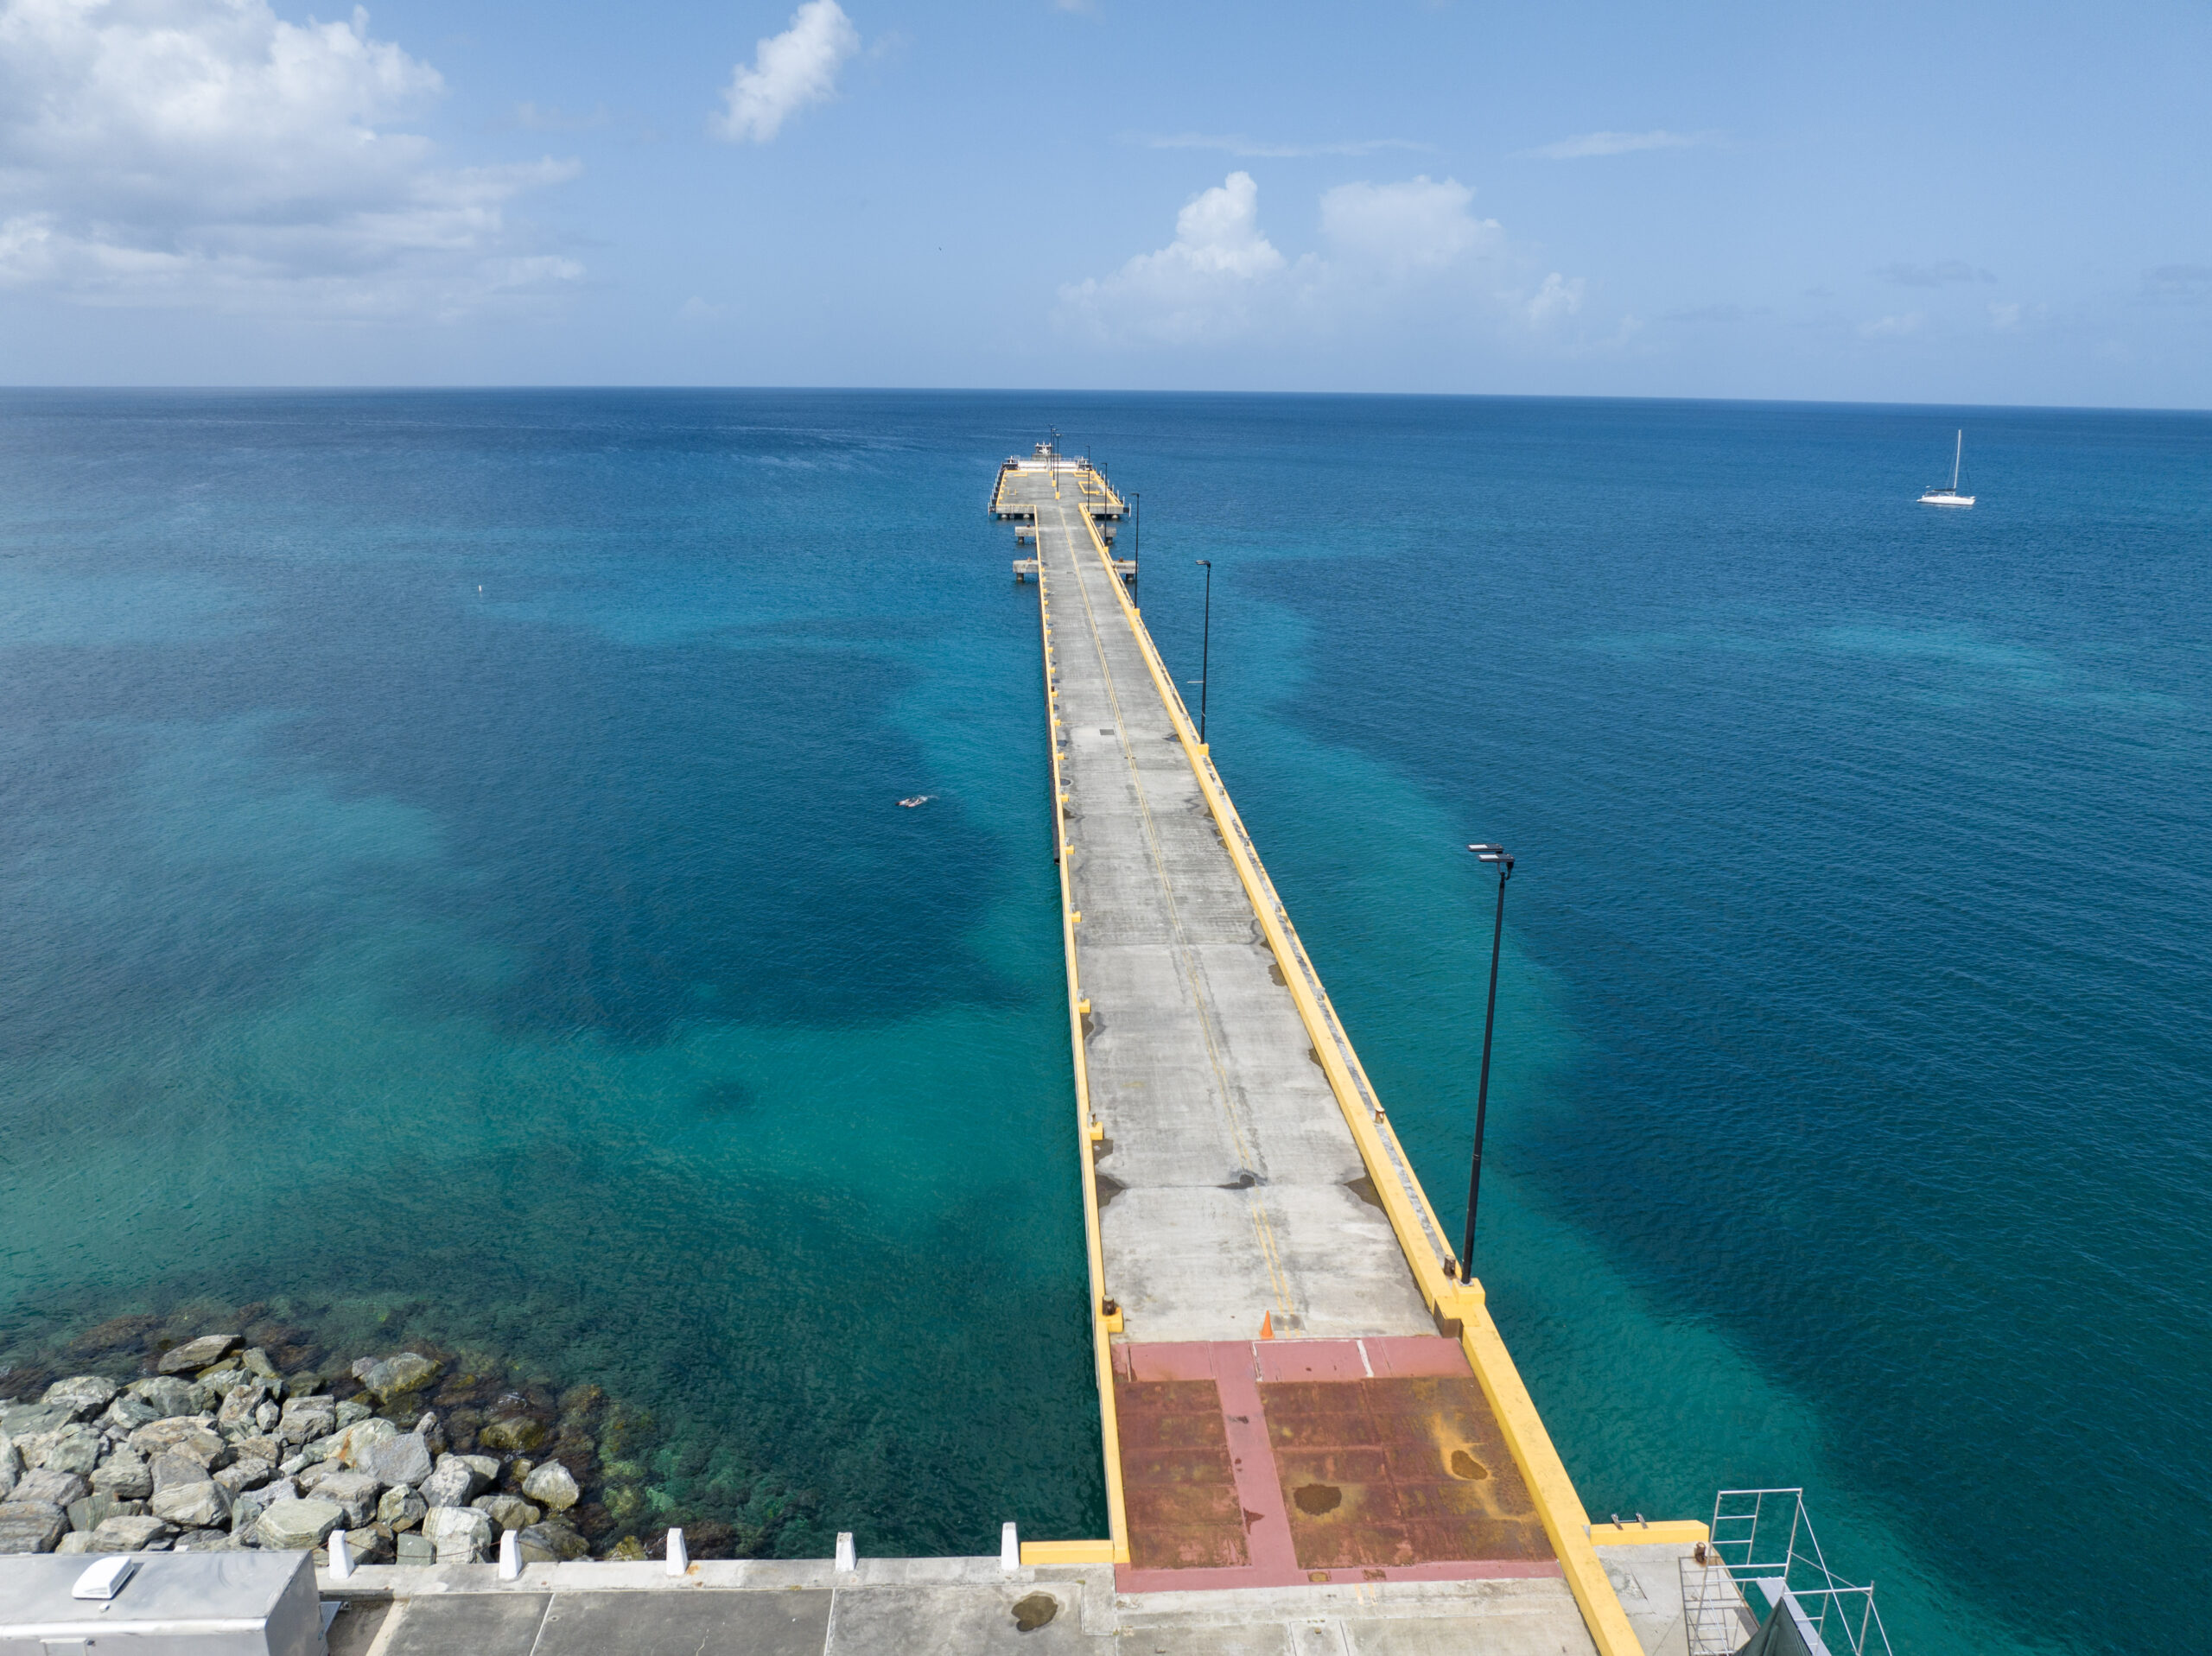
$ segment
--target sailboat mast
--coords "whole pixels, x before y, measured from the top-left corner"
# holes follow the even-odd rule
[[[1957,492],[1961,461],[1962,458],[1962,428],[1959,428],[1955,450],[1955,460],[1954,475],[1951,491],[1955,495]]]

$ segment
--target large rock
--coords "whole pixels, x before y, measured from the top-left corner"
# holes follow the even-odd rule
[[[107,1518],[92,1532],[86,1551],[97,1552],[131,1551],[144,1549],[156,1541],[166,1540],[174,1534],[174,1527],[164,1520],[149,1514],[140,1515],[117,1515]]]
[[[286,1443],[298,1446],[327,1436],[336,1430],[336,1402],[328,1397],[310,1396],[289,1398],[283,1405],[277,1434]]]
[[[266,1384],[257,1380],[250,1380],[231,1388],[223,1397],[216,1415],[215,1426],[221,1434],[233,1439],[257,1432],[257,1412],[270,1395]]]
[[[41,1400],[49,1405],[58,1404],[69,1408],[75,1418],[83,1419],[97,1414],[106,1408],[121,1389],[118,1382],[102,1376],[88,1375],[58,1380],[48,1387]]]
[[[89,1480],[93,1488],[124,1500],[143,1500],[152,1495],[154,1487],[149,1462],[135,1453],[126,1449],[117,1450],[94,1469]]]
[[[0,1403],[0,1435],[19,1441],[57,1431],[71,1423],[74,1417],[73,1410],[63,1404],[27,1403]]]
[[[315,1499],[338,1504],[345,1513],[346,1527],[354,1528],[371,1523],[375,1517],[380,1485],[373,1475],[358,1471],[340,1471],[321,1480],[312,1491]]]
[[[340,1431],[375,1413],[372,1408],[354,1399],[345,1399],[337,1403],[336,1429]]]
[[[118,1503],[114,1496],[96,1491],[70,1503],[65,1511],[73,1532],[89,1532],[113,1513]]]
[[[156,1455],[149,1462],[149,1470],[155,1493],[159,1494],[165,1489],[208,1481],[211,1475],[207,1466],[191,1455],[171,1450]]]
[[[332,1530],[340,1527],[345,1516],[341,1508],[334,1502],[315,1499],[279,1500],[261,1511],[256,1532],[260,1546],[275,1550],[307,1550],[321,1545]]]
[[[11,1439],[0,1435],[0,1501],[7,1499],[16,1482],[25,1469],[20,1452]]]
[[[589,1544],[570,1526],[556,1520],[524,1527],[517,1537],[523,1562],[568,1562],[588,1557]]]
[[[353,1374],[368,1394],[387,1402],[420,1391],[442,1374],[442,1365],[414,1352],[403,1352],[385,1359],[363,1359],[353,1365]]]
[[[104,1428],[124,1436],[138,1427],[161,1417],[162,1412],[143,1399],[127,1393],[118,1396],[99,1418]]]
[[[240,1461],[256,1459],[267,1462],[273,1466],[285,1458],[285,1447],[276,1437],[270,1436],[256,1436],[238,1438],[232,1446],[236,1458]]]
[[[421,1483],[420,1491],[430,1508],[462,1508],[490,1481],[466,1458],[450,1454],[440,1457],[433,1472]]]
[[[242,1458],[213,1475],[214,1480],[233,1495],[261,1487],[275,1475],[276,1467],[274,1462],[258,1458]]]
[[[239,1354],[242,1365],[249,1372],[268,1381],[281,1384],[282,1376],[266,1350],[259,1347],[246,1348]]]
[[[401,1565],[428,1566],[435,1564],[435,1549],[429,1540],[418,1532],[406,1532],[395,1536],[396,1562]]]
[[[386,1485],[417,1485],[431,1475],[435,1464],[423,1436],[418,1432],[399,1434],[376,1444],[369,1452],[363,1467]]]
[[[156,1419],[191,1414],[194,1388],[190,1384],[178,1378],[164,1375],[138,1380],[125,1389],[125,1396],[134,1399],[153,1410]]]
[[[546,1440],[547,1428],[543,1421],[527,1415],[517,1415],[491,1421],[480,1430],[478,1441],[483,1448],[504,1454],[522,1453],[534,1450]]]
[[[395,1532],[409,1530],[419,1525],[428,1510],[427,1504],[422,1496],[411,1488],[399,1487],[387,1490],[378,1500],[376,1521]]]
[[[67,1531],[67,1518],[61,1508],[49,1502],[12,1500],[0,1503],[0,1555],[51,1552]]]
[[[366,1469],[376,1449],[402,1435],[395,1422],[378,1417],[371,1417],[340,1430],[331,1444],[327,1456],[357,1470]]]
[[[61,1508],[89,1494],[89,1486],[81,1474],[42,1468],[26,1472],[10,1493],[10,1501],[49,1504]]]
[[[85,1475],[96,1465],[105,1444],[101,1431],[93,1424],[78,1422],[48,1433],[17,1440],[27,1465]]]
[[[438,1507],[429,1509],[423,1521],[422,1532],[435,1546],[437,1563],[480,1562],[487,1556],[495,1528],[491,1515],[475,1508],[462,1507]]]
[[[204,1476],[200,1482],[157,1489],[150,1502],[150,1513],[184,1529],[216,1528],[228,1522],[232,1501],[229,1492]]]
[[[157,1365],[159,1372],[166,1376],[194,1374],[213,1366],[240,1343],[236,1335],[208,1335],[175,1347],[162,1355]]]
[[[132,1448],[150,1457],[166,1452],[181,1453],[212,1469],[228,1462],[232,1456],[229,1444],[200,1417],[171,1417],[155,1421],[133,1431],[128,1440]]]
[[[279,1478],[257,1489],[243,1493],[235,1497],[232,1508],[232,1532],[251,1541],[257,1539],[258,1520],[263,1512],[280,1501],[294,1501],[300,1497],[301,1493],[289,1480]]]
[[[478,1497],[470,1503],[472,1508],[485,1512],[490,1515],[500,1531],[519,1530],[538,1522],[543,1515],[538,1508],[512,1494],[497,1494]]]
[[[554,1512],[562,1512],[574,1507],[580,1499],[581,1492],[574,1477],[560,1462],[547,1462],[533,1469],[522,1483],[522,1493],[530,1500]]]

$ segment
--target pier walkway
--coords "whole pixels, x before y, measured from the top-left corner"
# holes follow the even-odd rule
[[[1453,1254],[1143,622],[1106,536],[1124,514],[1122,500],[1090,466],[1044,446],[1002,468],[990,508],[1035,549],[1014,570],[1036,576],[1052,750],[1052,777],[1112,1538],[1105,1543],[1025,1547],[1025,1563],[1112,1562],[1122,1594],[1248,1593],[1424,1582],[1476,1617],[1512,1605],[1517,1639],[1548,1615],[1536,1647],[1627,1655],[1642,1648],[1595,1554],[1591,1527],[1473,1284],[1458,1284]]]

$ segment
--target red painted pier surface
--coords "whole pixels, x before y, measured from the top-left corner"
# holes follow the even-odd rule
[[[1311,1583],[1560,1576],[1538,1513],[1458,1342],[1435,1336],[1117,1344],[1113,1360],[1132,1561],[1116,1569],[1122,1591],[1275,1586]]]

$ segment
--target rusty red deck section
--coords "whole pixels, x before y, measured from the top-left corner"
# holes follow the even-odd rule
[[[1316,1581],[1459,1579],[1560,1574],[1531,1499],[1458,1342],[1439,1337],[1116,1345],[1114,1371],[1132,1562],[1116,1568],[1121,1590],[1280,1585]]]

